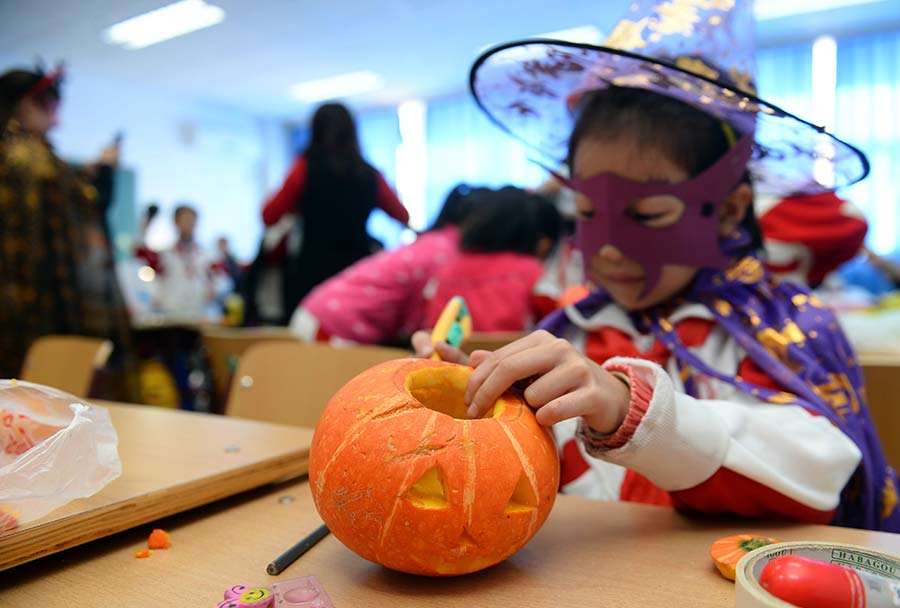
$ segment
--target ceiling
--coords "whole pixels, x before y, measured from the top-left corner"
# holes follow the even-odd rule
[[[465,90],[468,66],[481,48],[490,44],[583,25],[594,25],[607,33],[627,6],[628,0],[567,0],[563,11],[560,3],[543,0],[379,0],[208,0],[224,8],[228,16],[221,24],[139,50],[130,51],[104,44],[99,33],[111,24],[166,4],[168,0],[0,0],[0,67],[13,62],[32,62],[37,55],[50,62],[64,58],[74,79],[79,71],[121,82],[139,82],[167,92],[229,104],[261,115],[300,118],[310,109],[289,97],[289,88],[294,83],[365,69],[382,73],[387,86],[381,91],[350,100],[355,107],[392,104],[416,97],[432,97]],[[841,33],[900,27],[900,0],[877,0],[858,6],[760,22],[757,33],[760,44],[811,37],[819,33]]]

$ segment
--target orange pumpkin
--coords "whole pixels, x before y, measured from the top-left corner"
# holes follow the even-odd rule
[[[556,448],[548,431],[540,426],[522,398],[510,392],[503,395],[482,419],[468,419],[462,397],[472,368],[450,363],[420,359],[403,359],[382,363],[358,375],[332,397],[317,426],[312,445],[309,478],[317,510],[334,535],[356,554],[395,570],[433,576],[451,576],[477,571],[506,559],[529,541],[546,519],[555,500],[558,485],[559,465]]]

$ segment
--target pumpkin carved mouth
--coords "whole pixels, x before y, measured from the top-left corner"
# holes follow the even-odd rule
[[[429,367],[410,372],[406,377],[405,384],[406,391],[415,399],[428,409],[439,412],[457,419],[470,420],[463,398],[467,383],[473,369],[463,366],[452,367]],[[498,417],[506,407],[502,400],[499,400],[479,418],[491,418]]]

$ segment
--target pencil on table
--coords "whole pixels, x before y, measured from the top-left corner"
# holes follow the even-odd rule
[[[326,536],[329,532],[327,525],[323,524],[310,534],[304,538],[268,564],[266,570],[269,575],[277,575],[299,558]]]

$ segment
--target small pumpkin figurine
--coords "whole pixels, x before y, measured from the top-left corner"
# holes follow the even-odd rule
[[[719,539],[710,546],[710,555],[722,576],[732,581],[736,580],[736,571],[739,561],[747,554],[760,547],[780,542],[774,538],[748,534],[738,534]]]
[[[468,419],[463,397],[471,367],[422,359],[402,359],[383,363],[358,375],[332,397],[316,428],[311,451],[309,478],[316,509],[331,531],[346,546],[364,558],[398,571],[433,576],[450,576],[473,572],[503,561],[527,543],[545,521],[554,502],[558,486],[559,468],[557,450],[548,430],[540,426],[521,396],[507,391],[481,419]]]

